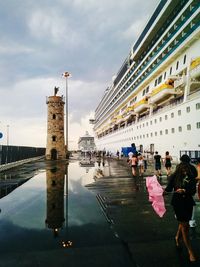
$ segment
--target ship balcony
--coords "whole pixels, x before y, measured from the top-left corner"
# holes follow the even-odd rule
[[[134,112],[136,113],[140,113],[145,110],[149,108],[148,100],[145,98],[141,100],[134,105]]]
[[[191,78],[199,78],[200,76],[200,57],[197,57],[197,58],[191,61],[190,68],[190,74]]]
[[[151,96],[149,100],[150,103],[152,104],[164,101],[165,100],[171,96],[172,95],[177,94],[177,90],[175,90],[174,86],[169,84],[165,84],[167,83],[163,84],[156,88],[151,92]]]

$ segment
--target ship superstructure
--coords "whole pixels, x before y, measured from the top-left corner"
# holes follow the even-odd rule
[[[134,143],[141,152],[146,151],[153,153],[156,150],[163,154],[168,150],[174,156],[178,158],[181,150],[200,150],[200,141],[199,137],[200,131],[200,4],[199,0],[162,0],[157,7],[138,39],[133,46],[112,83],[105,91],[104,95],[95,111],[94,132],[95,130],[95,141],[97,149],[115,152]]]

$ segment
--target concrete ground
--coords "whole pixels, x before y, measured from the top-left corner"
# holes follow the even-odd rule
[[[143,177],[132,178],[130,168],[125,160],[117,160],[109,159],[103,168],[103,177],[97,177],[96,182],[88,186],[91,190],[95,191],[99,196],[101,206],[110,225],[126,248],[135,266],[148,267],[190,266],[187,253],[183,245],[181,250],[176,250],[174,239],[177,228],[177,223],[170,203],[171,195],[165,196],[165,202],[167,211],[162,219],[155,213],[148,199],[148,195],[145,184],[145,177],[154,174],[153,164],[151,163]],[[196,202],[195,213],[195,217],[197,225],[195,228],[190,228],[190,235],[192,240],[192,244],[196,255],[200,257],[200,200],[195,196]],[[162,169],[163,174],[160,182],[163,187],[166,187],[167,179],[164,168]],[[196,261],[195,266],[200,266],[200,261]]]
[[[97,160],[97,165],[94,182],[87,185],[87,189],[91,191],[96,195],[96,199],[112,233],[116,238],[117,242],[109,243],[103,246],[85,246],[63,250],[58,249],[52,250],[34,251],[23,254],[15,252],[11,255],[8,253],[0,254],[0,267],[26,267],[24,266],[33,267],[60,267],[65,266],[72,267],[95,267],[93,266],[102,267],[116,266],[127,267],[131,266],[144,267],[169,267],[200,266],[200,260],[193,264],[189,263],[187,253],[184,247],[180,250],[176,250],[174,239],[177,227],[177,223],[172,209],[170,205],[170,201],[171,195],[165,196],[167,213],[161,218],[155,213],[148,199],[145,183],[145,177],[154,173],[153,169],[153,165],[149,165],[144,177],[132,178],[130,167],[124,159],[110,159],[101,160]],[[196,206],[195,215],[197,226],[190,229],[190,235],[196,256],[200,255],[200,201],[196,200]],[[164,187],[167,181],[166,177],[164,173],[160,182]],[[29,162],[29,167],[37,170],[37,162],[31,167]],[[38,168],[44,168],[43,163],[39,162]],[[27,171],[24,166],[23,170]]]

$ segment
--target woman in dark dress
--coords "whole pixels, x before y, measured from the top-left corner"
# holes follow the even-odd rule
[[[171,168],[172,164],[171,166],[172,157],[170,156],[168,151],[166,151],[164,160],[164,164],[166,169],[167,177],[171,174]]]
[[[176,245],[179,246],[180,239],[182,238],[187,249],[189,254],[189,260],[192,262],[196,261],[192,248],[189,237],[189,221],[191,220],[193,207],[195,204],[193,197],[196,191],[196,182],[197,172],[194,166],[190,164],[190,157],[184,154],[181,158],[181,163],[177,165],[175,172],[170,176],[168,184],[166,188],[165,187],[165,192],[171,192],[173,189],[173,193],[171,203],[174,209],[175,214],[177,219],[179,223],[177,232],[175,237]]]

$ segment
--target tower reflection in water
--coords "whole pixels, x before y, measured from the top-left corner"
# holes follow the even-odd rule
[[[45,222],[47,227],[53,231],[54,237],[58,237],[60,232],[65,228],[66,232],[66,235],[68,235],[68,164],[64,161],[55,161],[53,162],[49,162],[46,171],[47,199],[46,218]],[[61,243],[63,247],[68,247],[72,246],[72,242],[68,240],[62,240]]]

